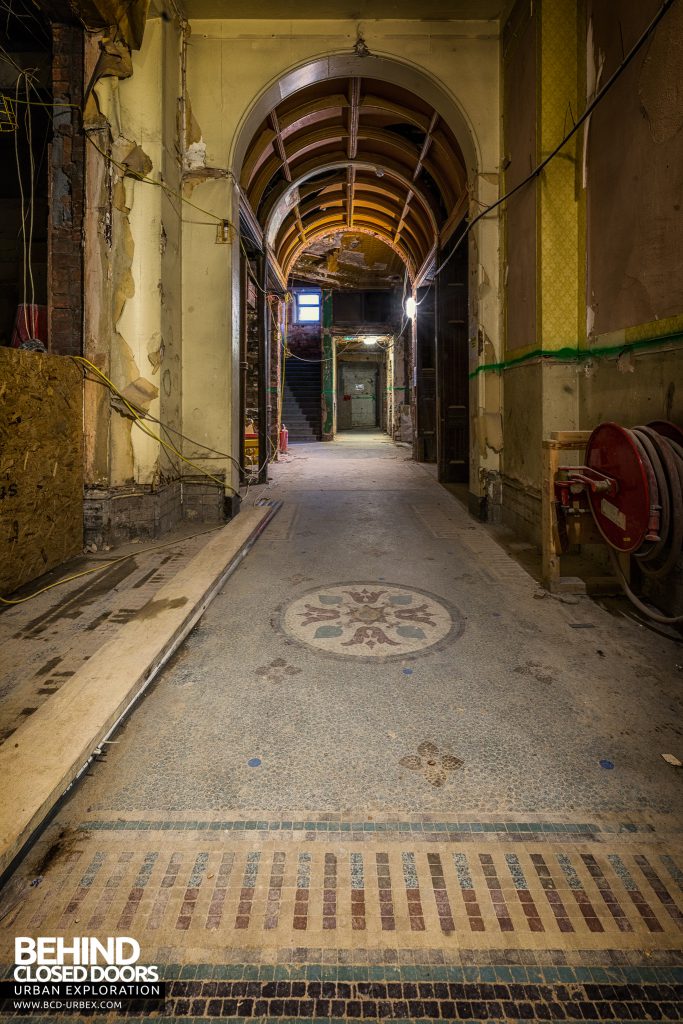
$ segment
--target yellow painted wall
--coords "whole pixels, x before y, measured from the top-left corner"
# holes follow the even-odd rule
[[[182,430],[181,409],[181,169],[178,129],[178,98],[181,93],[181,25],[153,18],[148,21],[141,50],[132,52],[133,76],[122,79],[103,77],[94,87],[96,102],[89,104],[86,121],[93,144],[87,147],[87,198],[89,215],[86,221],[85,260],[86,293],[84,354],[110,377],[115,386],[149,408],[150,414],[176,430]],[[86,485],[117,486],[134,484],[153,485],[178,475],[179,461],[109,405],[109,393],[98,384],[86,385]],[[89,37],[87,53],[88,72],[93,70],[100,52],[100,37]],[[151,182],[137,180],[123,170],[130,159]]]
[[[236,154],[247,145],[240,132],[256,99],[287,73],[300,67],[302,86],[308,83],[306,64],[322,57],[345,54],[350,60],[358,26],[354,20],[273,22],[237,20],[194,20],[187,46],[187,85],[192,114],[190,141],[194,143],[193,156],[215,171],[231,173],[238,181],[240,168],[234,164]],[[498,25],[493,22],[437,22],[385,20],[363,22],[363,35],[372,54],[426,74],[460,111],[459,139],[466,154],[471,153],[473,210],[498,198],[499,140],[498,102],[499,88]],[[236,360],[237,311],[235,278],[224,264],[230,252],[211,243],[210,230],[185,227],[183,274],[184,376],[184,417],[188,428],[199,418],[207,436],[219,437],[228,419],[225,404],[216,400],[221,389],[235,398],[233,362],[224,360],[231,349]],[[494,216],[477,226],[473,246],[471,365],[475,367],[484,354],[480,339],[486,338],[486,354],[500,358],[500,300],[498,274],[498,216]],[[486,432],[480,427],[491,402],[484,382],[478,379],[472,383],[473,431],[472,491],[480,493],[484,473],[498,470],[498,453],[486,443]],[[212,181],[194,188],[193,197],[212,212],[227,211],[231,190]],[[207,373],[196,365],[191,352],[200,352],[208,372],[211,401],[197,404]],[[238,427],[232,414],[233,450],[237,447]],[[232,324],[232,340],[224,332]],[[233,294],[226,285],[233,278]],[[193,411],[202,407],[201,418]],[[499,417],[499,405],[492,414]]]
[[[123,390],[136,381],[150,396],[150,413],[191,438],[182,450],[208,472],[223,474],[234,488],[238,475],[227,457],[202,450],[199,445],[235,455],[239,452],[238,393],[239,325],[238,238],[235,230],[226,245],[217,243],[217,219],[238,223],[237,152],[247,144],[241,130],[255,101],[284,74],[331,54],[351,56],[357,28],[355,21],[305,21],[273,23],[264,21],[194,21],[190,26],[183,55],[180,24],[153,17],[148,21],[142,48],[132,55],[133,77],[101,79],[95,87],[100,109],[94,141],[118,162],[136,145],[152,161],[148,176],[166,186],[165,190],[121,174],[90,146],[88,156],[88,186],[86,352]],[[424,75],[439,88],[457,114],[460,141],[470,163],[473,211],[497,198],[499,158],[498,103],[498,25],[493,22],[368,21],[362,28],[371,53]],[[117,412],[111,410],[103,388],[87,386],[86,481],[111,487],[133,483],[152,485],[177,473],[180,464]],[[471,242],[472,269],[471,364],[500,355],[500,301],[498,277],[498,219],[496,215],[478,225]],[[489,385],[479,378],[472,385],[474,465],[471,489],[480,489],[480,473],[498,469],[498,456],[481,425],[489,414],[500,415]],[[89,69],[98,58],[97,39],[89,40]],[[186,89],[182,81],[183,58],[187,67]]]

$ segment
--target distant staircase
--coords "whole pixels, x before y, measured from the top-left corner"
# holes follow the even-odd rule
[[[290,356],[285,363],[285,385],[282,416],[282,421],[289,431],[289,443],[300,443],[320,441],[322,436],[321,383],[321,362],[306,362]]]

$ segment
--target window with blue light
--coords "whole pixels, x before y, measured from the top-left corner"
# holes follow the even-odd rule
[[[300,324],[312,324],[321,322],[321,290],[307,290],[295,293],[296,315],[296,322]]]

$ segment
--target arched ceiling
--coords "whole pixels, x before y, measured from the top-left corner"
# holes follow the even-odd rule
[[[291,274],[294,279],[326,287],[360,289],[389,289],[401,286],[405,276],[405,265],[399,254],[380,238],[369,234],[344,229],[336,231],[313,242],[301,253],[292,267]]]
[[[398,86],[371,78],[355,77],[322,80],[291,95],[271,110],[256,132],[242,164],[241,187],[266,234],[267,240],[283,273],[287,276],[301,253],[315,240],[343,229],[374,234],[388,244],[406,264],[413,278],[429,260],[439,236],[444,242],[464,213],[467,184],[465,162],[454,134],[427,101]]]

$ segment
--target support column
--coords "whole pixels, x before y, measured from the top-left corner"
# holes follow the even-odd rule
[[[240,377],[239,400],[239,418],[241,427],[239,441],[239,449],[240,479],[242,483],[246,482],[245,463],[245,438],[247,378],[248,367],[247,354],[247,337],[248,327],[247,312],[248,290],[248,256],[244,253],[240,253],[240,330],[239,355]]]
[[[269,369],[269,310],[267,294],[267,259],[261,254],[258,259],[258,274],[260,285],[257,296],[258,314],[258,426],[259,464],[258,483],[268,483],[269,428],[268,417],[269,410],[268,391],[270,374]]]
[[[83,100],[84,54],[83,28],[77,26],[55,23],[52,27],[53,51],[52,75],[54,132],[49,158],[48,300],[48,333],[50,350],[56,354],[79,355],[83,353],[83,231],[85,160],[84,152],[85,140],[80,123],[80,108]]]
[[[542,349],[546,352],[577,348],[585,333],[585,301],[581,289],[580,256],[581,191],[579,178],[580,132],[559,155],[550,163],[541,176],[537,193],[538,263],[537,317]],[[540,7],[539,50],[540,86],[538,116],[539,155],[542,160],[556,146],[578,115],[578,38],[577,5],[571,0],[546,0]],[[575,365],[554,363],[544,360],[542,364],[542,435],[546,439],[552,430],[572,430],[578,428],[578,391]]]
[[[332,291],[323,289],[322,303],[322,441],[333,441],[336,429],[336,375],[334,337],[332,332],[333,314]]]

